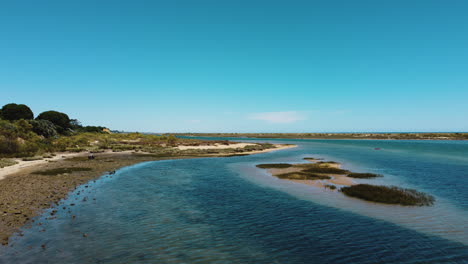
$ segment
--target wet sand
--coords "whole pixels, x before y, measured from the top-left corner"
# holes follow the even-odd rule
[[[89,154],[84,152],[76,153],[60,152],[56,153],[54,157],[31,161],[24,161],[20,158],[12,159],[18,163],[11,166],[5,167],[0,169],[0,180],[1,180],[10,175],[21,171],[25,169],[30,167],[34,167],[50,162],[62,160],[68,158],[79,156],[85,156]],[[105,153],[121,154],[130,153],[132,151],[117,152],[107,151]]]

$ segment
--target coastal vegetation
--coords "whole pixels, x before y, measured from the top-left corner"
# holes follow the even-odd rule
[[[382,177],[384,176],[380,174],[368,173],[348,173],[347,176],[353,178],[367,179],[370,178]]]
[[[317,180],[332,179],[329,175],[324,174],[344,174],[349,172],[336,167],[340,165],[335,162],[315,162],[317,163],[295,164],[281,163],[263,164],[259,164],[255,166],[263,169],[271,169],[280,170],[282,173],[276,173],[273,175],[281,179],[300,180]],[[293,169],[290,171],[282,171],[282,169],[287,169],[289,168]],[[316,160],[312,158],[311,160]]]
[[[23,104],[19,104],[12,103],[5,105],[0,109],[0,118],[6,120],[13,121],[23,119],[27,120],[32,119],[33,119],[33,113],[29,107]]]
[[[280,174],[279,174],[275,176],[281,179],[300,180],[318,180],[331,179],[331,176],[316,174],[304,171],[300,171],[298,172],[292,172]]]
[[[68,173],[78,172],[87,171],[91,171],[92,169],[93,168],[83,167],[67,167],[63,168],[57,168],[45,170],[34,171],[33,174],[44,175],[58,175]]]
[[[349,171],[334,167],[324,166],[321,165],[323,164],[312,164],[311,166],[307,166],[307,169],[303,170],[303,172],[312,173],[317,173],[336,174],[345,174],[349,172]]]
[[[310,157],[307,157],[303,158],[304,160],[311,161],[317,161],[322,160],[324,159]]]
[[[256,165],[256,167],[266,169],[283,168],[288,168],[294,165],[290,164],[284,163],[278,163],[276,164],[260,164]]]
[[[411,189],[407,189],[394,186],[378,186],[366,184],[359,184],[357,185],[348,186],[340,189],[345,195],[370,201],[389,204],[397,204],[407,206],[428,206],[433,204],[435,200],[433,196]]]
[[[191,133],[177,134],[180,135],[195,137],[229,137],[252,138],[280,138],[303,139],[380,139],[403,140],[468,140],[468,133],[366,133],[361,133]]]
[[[48,121],[53,124],[58,132],[63,134],[63,133],[72,128],[71,120],[67,114],[56,111],[45,111],[38,115],[36,119],[39,120],[44,120]]]
[[[0,159],[0,168],[1,168],[14,165],[18,163],[17,161],[10,159]]]
[[[183,150],[177,149],[178,146],[223,145],[229,146],[231,143],[225,140],[209,141],[193,139],[179,138],[173,135],[163,135],[136,133],[112,133],[108,128],[101,126],[84,126],[76,119],[71,119],[67,114],[53,110],[42,112],[34,119],[34,114],[27,105],[7,104],[0,110],[0,158],[24,158],[24,160],[31,160],[45,158],[56,152],[90,152],[97,153],[107,151],[120,152],[125,151],[144,152],[162,156],[217,154],[226,154],[239,155],[246,152],[259,151],[275,147],[269,143],[247,145],[242,148],[210,149],[189,149]],[[5,165],[10,163],[1,162]]]

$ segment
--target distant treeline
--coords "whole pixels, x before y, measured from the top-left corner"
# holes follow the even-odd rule
[[[280,138],[303,139],[382,139],[401,140],[405,139],[418,140],[468,140],[468,133],[180,133],[175,135],[184,136],[209,137],[237,137],[260,138]]]

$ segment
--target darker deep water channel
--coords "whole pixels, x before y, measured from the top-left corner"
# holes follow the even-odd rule
[[[147,162],[121,169],[112,178],[104,177],[77,190],[59,205],[56,219],[46,220],[50,215],[46,211],[31,227],[22,229],[23,236],[15,237],[10,247],[0,249],[0,263],[392,263],[468,263],[468,247],[463,239],[468,240],[468,230],[458,225],[458,239],[451,239],[450,231],[446,236],[417,231],[419,226],[428,225],[426,220],[457,223],[456,219],[464,219],[468,206],[468,143],[462,142],[373,141],[273,140],[271,141],[298,144],[298,148],[252,156]],[[422,216],[422,220],[400,224],[398,220],[372,217],[362,202],[349,199],[350,208],[332,202],[323,196],[295,195],[296,187],[308,191],[305,187],[276,180],[254,168],[254,164],[268,162],[300,162],[304,156],[319,156],[341,162],[350,169],[381,173],[386,176],[379,183],[400,185],[428,192],[452,208],[448,217],[439,213],[438,209],[413,209]],[[403,219],[408,209],[395,210]],[[381,147],[382,151],[375,151],[373,147]]]

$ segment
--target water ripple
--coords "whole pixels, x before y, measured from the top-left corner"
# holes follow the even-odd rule
[[[279,158],[286,154],[274,153],[261,156],[151,162],[118,171],[113,179],[99,179],[91,188],[76,190],[90,197],[87,202],[76,200],[77,196],[72,194],[63,204],[77,203],[69,212],[58,207],[57,219],[46,220],[47,212],[35,222],[45,223],[40,227],[36,225],[23,230],[24,236],[15,238],[11,247],[1,250],[0,263],[464,263],[468,262],[468,247],[462,244],[412,230],[384,220],[359,214],[332,200],[328,200],[329,204],[286,192],[291,186],[276,182],[276,186],[270,182],[255,184],[244,178],[254,175],[248,171],[243,172],[228,164],[246,164],[268,158]],[[411,221],[421,223],[432,221],[428,214],[416,215]],[[312,195],[310,189],[301,189],[294,186],[294,190]],[[440,215],[440,221],[452,221]],[[304,156],[305,146],[299,154]],[[454,232],[459,232],[459,228],[453,227]],[[321,195],[323,200],[331,197]]]

